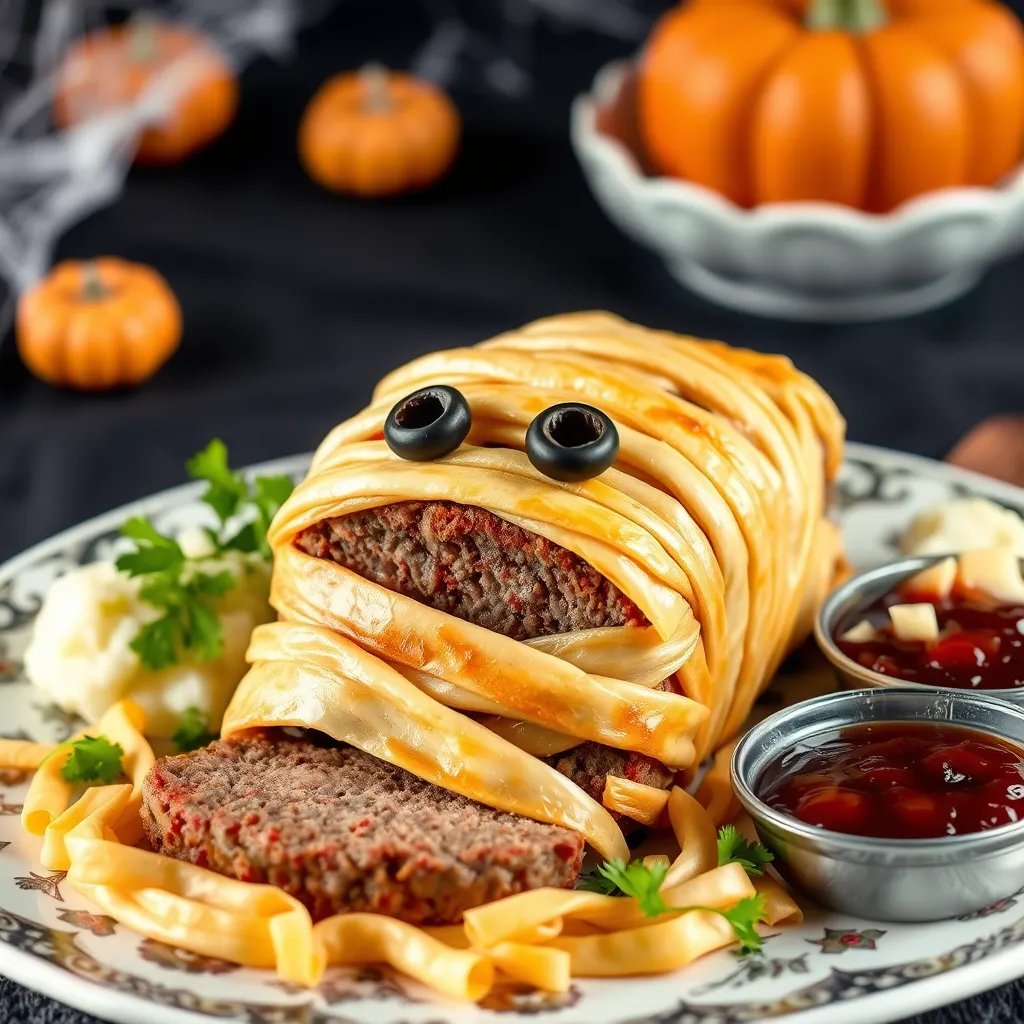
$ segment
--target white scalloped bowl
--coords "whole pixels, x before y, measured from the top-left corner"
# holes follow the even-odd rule
[[[874,215],[831,203],[787,203],[744,209],[708,189],[677,179],[645,175],[629,145],[598,128],[599,112],[615,107],[631,65],[617,61],[598,72],[590,93],[577,97],[572,110],[571,140],[592,191],[611,220],[632,239],[661,255],[675,278],[693,291],[719,304],[765,316],[810,320],[852,321],[906,315],[947,303],[970,289],[990,264],[1024,248],[1024,165],[996,188],[955,188],[931,193],[906,203],[889,215]]]

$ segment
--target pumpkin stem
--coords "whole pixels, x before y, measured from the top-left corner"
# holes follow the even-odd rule
[[[883,0],[812,0],[807,17],[807,28],[817,31],[837,30],[861,34],[871,31],[885,24],[888,19]]]
[[[363,65],[359,72],[359,76],[364,96],[364,109],[371,113],[383,113],[389,111],[395,105],[389,86],[389,73],[387,68],[379,63],[372,62]]]
[[[97,265],[94,261],[87,261],[81,264],[81,287],[80,296],[83,301],[97,301],[103,299],[109,294],[109,290],[100,275]]]
[[[127,47],[129,58],[133,63],[148,64],[155,62],[159,56],[158,20],[151,11],[139,8],[130,18],[127,24]]]

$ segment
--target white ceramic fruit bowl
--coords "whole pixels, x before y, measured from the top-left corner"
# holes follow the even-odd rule
[[[874,215],[830,203],[786,203],[745,210],[706,188],[682,180],[645,175],[638,158],[639,144],[630,94],[631,64],[617,61],[599,71],[590,92],[575,99],[572,114],[572,142],[590,186],[607,215],[631,238],[662,256],[672,274],[692,291],[722,305],[765,316],[807,320],[855,321],[906,315],[946,303],[971,288],[990,264],[1024,248],[1024,165],[998,187],[950,189],[925,195],[886,215]]]

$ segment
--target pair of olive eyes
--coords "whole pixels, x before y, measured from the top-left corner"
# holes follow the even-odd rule
[[[531,422],[526,435],[526,454],[535,468],[548,477],[565,482],[577,482],[597,476],[614,463],[619,447],[618,433],[611,419],[598,409],[585,404],[562,403],[544,410]],[[384,423],[384,438],[390,449],[401,458],[413,461],[429,461],[441,458],[458,448],[469,433],[472,416],[469,404],[461,393],[453,387],[441,385],[424,388],[405,397],[394,406]]]

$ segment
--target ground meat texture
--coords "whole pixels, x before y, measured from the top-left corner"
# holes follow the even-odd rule
[[[465,910],[518,892],[544,886],[570,887],[579,873],[584,845],[582,837],[569,830],[499,811],[437,787],[354,748],[292,738],[274,729],[215,742],[205,749],[159,760],[144,781],[142,816],[149,841],[156,851],[242,880],[276,885],[305,903],[316,921],[337,912],[364,911],[385,914],[415,924],[457,923]]]
[[[593,742],[586,742],[561,754],[547,757],[543,759],[558,771],[575,782],[600,804],[604,792],[606,777],[612,775],[661,789],[670,788],[674,778],[674,772],[653,758],[642,754],[622,751]]]
[[[376,584],[519,641],[541,636],[601,626],[643,626],[649,623],[637,606],[606,578],[577,555],[486,510],[446,501],[407,501],[317,523],[299,534],[295,544],[311,556],[332,560]],[[662,788],[670,786],[674,772],[649,757],[589,742],[545,760],[600,801],[608,774]],[[674,678],[659,685],[663,689],[677,689]]]
[[[392,504],[318,523],[304,530],[295,541],[299,548],[312,556],[333,560],[374,583],[462,619],[520,641],[541,636],[603,626],[646,625],[646,619],[634,603],[602,575],[574,553],[502,519],[487,510],[445,501],[431,502],[411,501]]]

